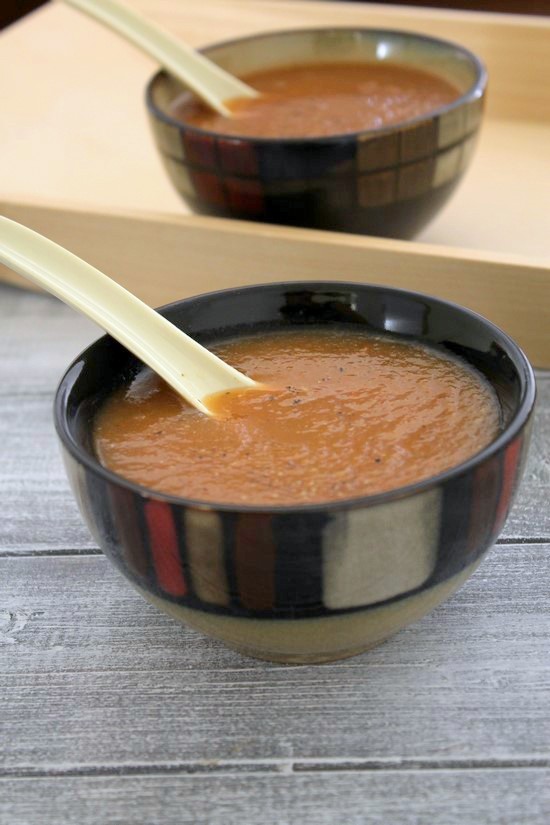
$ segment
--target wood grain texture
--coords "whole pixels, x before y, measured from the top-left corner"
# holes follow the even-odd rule
[[[482,825],[547,825],[550,808],[550,770],[512,770],[502,771],[381,771],[374,773],[286,774],[239,773],[212,777],[207,773],[188,776],[144,776],[0,780],[0,815],[5,814],[4,822],[20,825],[96,825],[100,822],[104,825],[149,825],[161,822],[165,825],[224,825],[238,823],[253,825],[333,825],[338,822],[353,825]]]
[[[28,293],[20,289],[0,285],[0,396],[11,396],[29,393],[46,393],[51,396],[68,365],[82,350],[103,333],[101,329],[83,316],[52,297],[42,294]]]
[[[179,625],[144,602],[103,557],[0,559],[0,573],[3,628],[0,692],[3,771],[98,770],[101,766],[166,764],[175,767],[207,760],[330,760],[367,761],[405,759],[419,762],[480,760],[485,764],[550,760],[550,671],[547,654],[550,641],[550,618],[547,595],[550,558],[547,545],[507,545],[496,548],[473,577],[451,600],[377,649],[350,660],[321,667],[281,667],[247,659]]]
[[[3,552],[34,552],[68,548],[75,550],[96,546],[81,518],[71,494],[62,463],[53,422],[52,395],[0,396],[0,433],[2,460],[2,470],[0,474],[0,494],[3,504],[3,517],[0,521],[0,546]]]

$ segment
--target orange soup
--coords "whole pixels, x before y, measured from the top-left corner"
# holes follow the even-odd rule
[[[150,370],[143,370],[130,385],[114,393],[101,408],[95,422],[95,444],[100,463],[129,480],[161,492],[209,502],[257,505],[290,505],[318,503],[379,493],[426,479],[465,461],[493,440],[500,428],[500,408],[495,395],[483,377],[466,363],[442,351],[386,335],[374,335],[347,329],[317,327],[265,333],[226,341],[211,347],[219,356],[264,385],[261,389],[236,390],[210,397],[209,405],[216,415],[209,417],[193,409]]]
[[[452,102],[459,96],[458,90],[447,81],[431,73],[408,66],[380,63],[341,62],[291,66],[248,74],[242,79],[262,94],[259,98],[235,100],[231,106],[234,115],[229,118],[218,114],[186,95],[175,101],[172,110],[173,116],[186,123],[223,134],[268,138],[315,137],[354,132],[381,127],[409,120]]]

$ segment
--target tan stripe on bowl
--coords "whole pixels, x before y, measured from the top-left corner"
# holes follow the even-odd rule
[[[228,605],[230,600],[225,565],[223,530],[220,516],[215,512],[208,510],[196,510],[186,509],[184,516],[184,528],[187,559],[193,588],[198,598],[205,602],[220,605]]]
[[[323,544],[323,601],[328,608],[337,609],[364,606],[385,600],[420,587],[432,574],[436,563],[440,527],[441,493],[437,488],[423,494],[370,508],[335,515],[324,531]]]

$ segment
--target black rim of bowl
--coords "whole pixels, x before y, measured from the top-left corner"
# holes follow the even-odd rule
[[[147,84],[145,94],[146,106],[154,116],[168,125],[181,129],[182,128],[198,135],[257,144],[277,144],[290,145],[307,142],[322,143],[354,139],[368,135],[376,136],[433,119],[467,103],[482,97],[486,88],[488,75],[484,64],[474,53],[458,43],[420,33],[394,29],[383,29],[363,27],[332,27],[325,27],[269,31],[210,44],[198,50],[203,52],[266,37],[296,34],[304,34],[328,31],[353,32],[384,36],[397,36],[419,41],[437,44],[458,52],[469,60],[475,69],[476,79],[469,89],[450,103],[413,118],[392,124],[354,132],[338,133],[329,136],[286,138],[254,137],[249,136],[229,135],[191,125],[171,117],[161,110],[154,101],[154,87],[160,78],[169,74],[164,68],[156,72]]]
[[[192,302],[205,297],[217,297],[226,294],[269,288],[276,290],[293,289],[365,288],[391,292],[409,297],[427,300],[442,307],[461,312],[472,320],[481,321],[510,358],[520,363],[515,368],[520,379],[521,395],[516,412],[504,430],[489,444],[464,462],[438,474],[402,487],[371,495],[333,500],[312,504],[270,506],[223,503],[175,496],[157,491],[131,481],[107,469],[75,440],[70,429],[66,412],[66,400],[70,393],[73,382],[69,377],[76,364],[86,358],[104,336],[94,342],[76,357],[67,369],[60,382],[55,395],[54,406],[55,429],[62,443],[75,460],[106,481],[119,485],[138,495],[180,506],[230,512],[280,514],[285,513],[314,512],[372,506],[393,501],[423,492],[451,479],[459,477],[506,447],[525,426],[533,410],[536,394],[536,383],[532,368],[526,356],[518,345],[501,329],[479,314],[452,302],[414,291],[380,285],[341,281],[287,281],[232,288],[205,293],[170,303],[159,308],[162,314],[187,302]]]

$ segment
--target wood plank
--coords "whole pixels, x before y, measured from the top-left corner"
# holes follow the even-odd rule
[[[69,249],[113,277],[148,303],[157,305],[210,290],[273,281],[324,280],[368,282],[420,291],[462,304],[487,317],[518,341],[536,366],[550,368],[550,278],[548,261],[524,262],[517,258],[454,250],[450,248],[317,231],[296,229],[201,217],[177,218],[137,215],[106,215],[69,209],[6,204],[3,209],[6,216],[25,223]],[[5,276],[21,284],[20,277],[5,269]]]
[[[247,659],[175,623],[142,601],[103,557],[0,559],[3,621],[0,697],[4,771],[87,771],[138,765],[165,765],[177,771],[198,760],[349,760],[484,761],[550,760],[550,673],[547,655],[550,637],[547,591],[550,561],[547,545],[500,546],[452,599],[377,649],[356,658],[326,666],[281,667]]]
[[[0,780],[0,813],[5,821],[19,825],[57,825],[62,822],[66,825],[117,825],[130,822],[139,825],[162,821],[164,825],[224,825],[241,822],[251,825],[287,825],[298,822],[304,825],[333,825],[336,821],[352,825],[380,825],[383,821],[395,825],[410,825],[482,823],[486,825],[547,825],[550,808],[550,770],[481,770],[359,773],[267,775],[252,772],[244,775],[211,776],[206,773],[189,776],[118,776],[74,778]]]
[[[73,557],[26,557],[0,558],[2,605],[2,643],[15,646],[5,649],[4,674],[18,674],[97,670],[170,671],[210,670],[214,667],[245,669],[271,666],[252,659],[243,658],[174,621],[151,605],[132,589],[104,556]],[[544,645],[549,620],[544,615],[545,571],[550,569],[548,546],[543,544],[500,545],[492,550],[483,565],[456,595],[409,631],[405,631],[386,645],[366,655],[333,666],[351,667],[361,663],[363,657],[370,668],[384,666],[393,659],[408,667],[423,666],[423,659],[408,638],[409,632],[431,647],[430,661],[439,667],[444,667],[455,654],[446,648],[448,636],[452,636],[462,658],[472,667],[485,666],[486,655],[503,655],[512,642],[525,659],[521,666],[534,658],[528,648],[521,652],[520,646],[534,630],[542,612],[542,622],[536,635]],[[515,608],[520,621],[515,627],[501,621],[502,617],[513,613]],[[476,647],[468,650],[468,639],[475,636]]]
[[[28,389],[25,378],[9,395],[0,395],[0,437],[2,444],[2,473],[0,477],[0,493],[3,503],[3,517],[0,521],[0,553],[52,552],[62,550],[82,551],[96,547],[81,519],[66,479],[54,430],[52,411],[52,396],[50,392],[36,394]],[[502,533],[502,540],[550,539],[550,512],[548,506],[550,495],[550,379],[539,381],[539,399],[536,411],[533,438],[525,474],[516,502]],[[17,377],[0,362],[0,386],[5,368],[9,379],[14,382]]]
[[[0,442],[2,446],[2,458],[0,480],[0,495],[3,506],[3,516],[0,522],[0,547],[3,552],[48,552],[53,549],[72,550],[95,549],[96,545],[81,519],[66,478],[54,429],[51,394],[43,395],[0,396]]]
[[[2,333],[0,337],[0,396],[11,396],[15,394],[44,393],[51,396],[69,364],[82,350],[103,333],[100,328],[83,316],[49,295],[28,292],[1,284],[0,289],[0,326]]]

